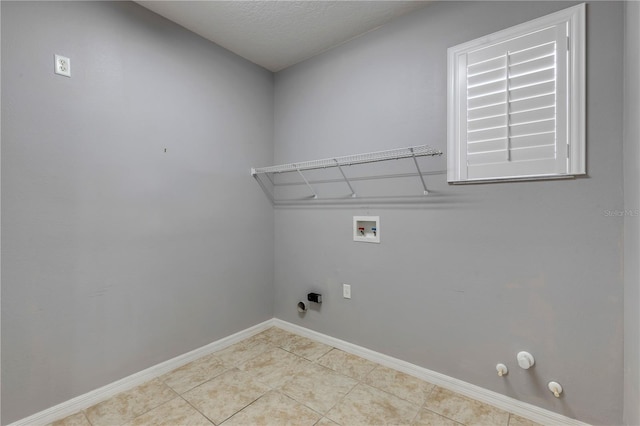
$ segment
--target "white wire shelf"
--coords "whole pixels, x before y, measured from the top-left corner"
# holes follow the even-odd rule
[[[316,191],[302,172],[306,171],[333,168],[338,168],[343,180],[351,192],[350,198],[356,198],[357,194],[352,185],[350,180],[344,172],[342,167],[391,160],[407,159],[412,158],[423,188],[423,196],[428,194],[423,172],[420,168],[417,157],[434,156],[441,156],[443,152],[426,145],[409,147],[330,158],[285,164],[251,169],[251,174],[257,181],[274,204],[278,204],[283,201],[292,201],[290,200],[275,200],[273,191],[267,188],[269,182],[272,187],[278,186],[272,177],[276,174],[293,172],[297,172],[312,194],[303,200],[317,200],[318,196]],[[260,180],[260,175],[266,175],[267,181]]]
[[[263,173],[274,173],[293,172],[333,167],[345,166],[397,159],[426,156],[439,156],[444,153],[427,145],[420,145],[411,147],[395,149],[331,158],[278,165],[251,169],[252,176]]]

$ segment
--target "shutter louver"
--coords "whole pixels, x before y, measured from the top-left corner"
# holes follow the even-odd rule
[[[557,25],[469,52],[466,59],[466,98],[462,106],[466,116],[466,125],[462,130],[462,137],[466,142],[466,166],[468,179],[482,179],[498,177],[514,177],[566,173],[566,154],[558,144],[558,90],[563,88],[558,67],[563,64],[558,49],[566,38]]]

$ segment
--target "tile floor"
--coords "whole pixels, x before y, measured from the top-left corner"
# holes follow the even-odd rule
[[[536,426],[533,422],[442,388],[318,342],[275,328],[270,328],[262,333],[195,361],[137,387],[52,424],[51,426],[67,426],[218,425],[314,425],[318,426],[341,425],[437,425],[448,426],[471,425]]]

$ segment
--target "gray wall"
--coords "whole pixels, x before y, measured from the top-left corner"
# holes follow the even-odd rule
[[[624,217],[624,273],[625,289],[624,321],[625,327],[624,342],[624,424],[629,425],[640,425],[640,261],[640,220],[636,213],[640,208],[640,120],[640,86],[639,82],[640,70],[640,2],[625,2],[625,71],[624,104],[624,186],[625,208],[628,212]]]
[[[588,177],[575,180],[462,186],[447,186],[445,174],[427,177],[434,194],[423,207],[366,205],[276,209],[275,221],[275,316],[580,420],[601,424],[622,423],[623,304],[622,254],[623,244],[623,218],[611,213],[623,209],[622,154],[623,3],[594,2],[588,4],[588,106]],[[428,143],[446,151],[446,48],[575,4],[560,2],[444,2],[436,4],[275,75],[275,161],[282,163]],[[381,245],[357,243],[351,240],[352,215],[381,215]],[[295,302],[311,289],[324,293],[322,308],[299,318]],[[529,350],[536,358],[536,367],[527,371],[518,368],[514,355],[520,350]],[[566,388],[562,398],[556,400],[545,386],[553,378]],[[511,368],[508,376],[500,379],[494,370],[497,362],[504,362]],[[351,283],[353,299],[342,299],[341,283]],[[444,170],[444,159],[436,159],[429,168],[434,171]]]
[[[135,4],[100,2],[2,2],[2,424],[9,423],[273,317],[273,209],[249,174],[250,166],[272,162],[273,108],[273,75]],[[53,75],[53,55],[57,53],[71,57],[72,79]]]

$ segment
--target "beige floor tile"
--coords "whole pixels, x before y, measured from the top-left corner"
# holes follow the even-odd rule
[[[256,381],[253,377],[246,373],[234,368],[211,380],[183,394],[183,398],[211,420],[215,423],[219,424],[269,391],[269,387]]]
[[[392,424],[396,425],[403,424],[410,424],[418,412],[419,407],[395,396],[364,384],[359,384],[340,402],[325,416],[341,425],[373,425]]]
[[[176,393],[158,379],[153,380],[135,388],[121,393],[108,400],[95,405],[85,410],[85,414],[93,426],[112,426],[122,424],[176,397]]]
[[[311,362],[303,359],[280,348],[274,348],[238,366],[242,370],[252,375],[262,382],[273,388],[277,388],[283,385],[290,380],[295,374],[311,365]]]
[[[213,424],[204,416],[196,410],[184,400],[180,397],[177,397],[172,400],[142,415],[127,423],[125,426],[182,426],[212,426]]]
[[[452,420],[435,413],[429,410],[425,409],[421,409],[416,417],[412,423],[412,426],[460,426],[460,424]]]
[[[339,374],[325,367],[316,364],[312,364],[303,370],[295,374],[292,379],[281,388],[282,392],[299,402],[316,411],[322,414],[326,413],[348,393],[348,392],[359,383],[355,380]]]
[[[456,426],[542,426],[534,422],[433,385],[416,378],[304,337],[274,327],[214,354],[203,357],[149,382],[53,423],[47,426],[173,426],[220,425],[283,425],[346,426],[386,424]]]
[[[415,404],[422,405],[435,385],[432,384],[393,369],[379,365],[365,377],[364,382],[372,386],[383,390]]]
[[[79,412],[62,419],[52,423],[48,426],[91,426],[91,424],[88,420],[83,412]]]
[[[272,327],[246,340],[257,342],[261,342],[268,343],[274,346],[278,347],[286,340],[295,335],[294,334],[276,327]]]
[[[219,358],[214,355],[207,355],[168,373],[160,377],[161,380],[179,394],[181,394],[211,379],[228,370],[228,368]]]
[[[450,418],[466,425],[484,425],[507,426],[509,419],[509,413],[486,404],[471,399],[445,389],[436,386],[425,403],[426,408],[444,416]]]
[[[286,396],[276,391],[272,391],[262,397],[235,415],[223,424],[224,426],[253,425],[267,426],[271,425],[278,426],[290,425],[301,426],[307,425],[312,426],[322,417],[319,414]]]
[[[328,345],[314,341],[305,337],[292,334],[289,338],[283,340],[280,345],[281,348],[312,361],[316,360],[331,350],[333,348]]]
[[[321,418],[314,426],[337,426],[338,424],[329,419],[325,417]]]
[[[372,362],[351,354],[342,351],[337,349],[333,349],[317,360],[319,364],[329,368],[339,373],[356,379],[360,381],[364,379],[366,375],[370,373],[378,364]]]
[[[530,420],[521,417],[514,414],[510,414],[509,421],[509,426],[542,426],[540,424]]]
[[[232,366],[237,366],[273,348],[273,345],[264,341],[244,340],[215,353],[216,356],[226,364]]]

